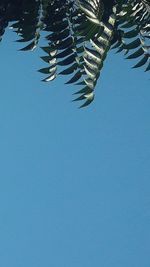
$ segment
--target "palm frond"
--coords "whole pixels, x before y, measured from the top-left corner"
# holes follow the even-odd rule
[[[38,71],[46,75],[43,81],[52,81],[59,75],[64,75],[69,77],[66,84],[74,84],[82,87],[73,94],[79,96],[73,101],[83,100],[81,107],[85,107],[93,101],[95,88],[101,74],[105,59],[110,49],[116,49],[116,53],[123,52],[127,60],[137,60],[133,68],[145,66],[145,71],[150,70],[150,0],[11,0],[1,0],[0,7],[0,41],[8,25],[10,25],[13,30],[19,37],[18,42],[23,43],[27,43],[26,47],[21,48],[22,51],[33,50],[36,48],[41,37],[41,31],[45,32],[47,44],[41,49],[46,53],[40,58],[48,65]]]

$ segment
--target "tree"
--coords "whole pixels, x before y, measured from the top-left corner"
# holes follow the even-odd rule
[[[1,40],[7,26],[10,26],[12,30],[16,32],[21,39],[17,40],[19,42],[28,42],[26,46],[20,49],[23,51],[34,50],[38,45],[42,31],[46,33],[46,38],[48,45],[42,48],[47,55],[41,58],[49,65],[39,71],[48,75],[43,81],[53,81],[57,76],[57,74],[68,75],[72,75],[67,84],[74,83],[83,87],[74,94],[80,95],[74,100],[84,100],[82,107],[86,106],[92,102],[94,98],[94,89],[96,85],[102,69],[104,61],[110,49],[115,48],[119,52],[123,51],[124,54],[127,55],[127,59],[138,59],[137,63],[132,67],[135,68],[146,65],[145,71],[150,71],[149,51],[150,45],[149,41],[150,37],[150,0],[1,0],[0,5],[0,38]]]

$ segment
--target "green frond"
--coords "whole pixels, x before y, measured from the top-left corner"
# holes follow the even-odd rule
[[[117,53],[122,52],[128,60],[137,60],[132,68],[137,68],[145,66],[145,72],[150,70],[150,0],[11,0],[1,0],[0,7],[0,41],[6,29],[9,25],[19,38],[17,42],[21,43],[26,43],[26,46],[21,48],[22,51],[34,50],[37,46],[41,37],[46,35],[45,39],[47,43],[41,50],[46,54],[40,57],[47,65],[38,71],[47,76],[42,80],[46,82],[54,80],[59,75],[64,75],[68,78],[65,84],[80,86],[82,87],[73,94],[79,96],[73,101],[83,101],[81,108],[88,105],[94,100],[95,89],[103,68],[106,57],[111,49],[115,49]]]

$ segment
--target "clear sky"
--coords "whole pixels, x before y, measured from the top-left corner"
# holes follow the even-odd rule
[[[34,53],[17,52],[18,44],[13,42],[15,35],[7,34],[0,46],[0,78],[0,219],[0,267],[150,267],[150,261],[150,104],[150,76],[141,69],[132,71],[131,64],[127,60],[123,60],[123,54],[115,55],[111,54],[107,60],[96,90],[96,99],[87,109],[78,109],[78,104],[71,101],[75,87],[63,85],[62,79],[46,84],[39,81],[44,77],[35,70],[46,66],[38,57],[43,55],[42,49]]]

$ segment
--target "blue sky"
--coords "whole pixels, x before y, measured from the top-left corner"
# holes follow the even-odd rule
[[[5,267],[91,267],[95,266],[110,267],[150,267],[150,261],[150,196],[149,192],[150,182],[150,81],[149,74],[140,69],[135,71],[131,69],[132,64],[119,55],[110,54],[106,62],[96,90],[96,97],[94,103],[85,109],[78,109],[78,104],[71,101],[75,87],[63,85],[62,78],[47,84],[40,82],[42,75],[35,70],[45,66],[38,56],[43,56],[43,52],[39,50],[34,53],[27,53],[17,52],[18,44],[13,42],[15,36],[9,33],[0,45],[1,57],[0,121],[0,244],[0,266]]]

